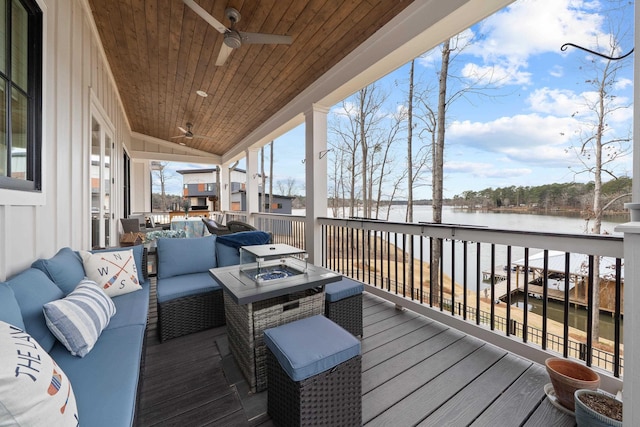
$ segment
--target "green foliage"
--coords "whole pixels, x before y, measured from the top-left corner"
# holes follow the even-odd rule
[[[514,186],[497,188],[489,188],[478,191],[465,191],[460,195],[456,195],[453,199],[456,205],[462,205],[487,208],[500,207],[514,207],[576,209],[586,209],[592,205],[594,182],[584,183],[570,182],[572,183],[555,183],[532,187],[518,187]],[[602,187],[602,197],[606,201],[631,192],[632,180],[627,176],[605,182]],[[622,208],[623,201],[620,201],[620,205],[612,208]]]

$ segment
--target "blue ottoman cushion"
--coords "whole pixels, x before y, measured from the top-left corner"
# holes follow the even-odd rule
[[[346,277],[337,282],[331,283],[325,286],[325,300],[329,302],[334,302],[353,296],[361,294],[364,289],[364,285],[361,283]]]
[[[271,350],[283,369],[293,381],[301,381],[328,370],[360,354],[360,341],[344,329],[322,315],[316,315],[279,326],[264,330],[264,340],[267,347]]]

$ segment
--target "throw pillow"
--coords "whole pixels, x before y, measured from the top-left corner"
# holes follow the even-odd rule
[[[115,251],[92,253],[84,251],[78,251],[83,261],[85,272],[88,278],[94,281],[104,290],[106,294],[112,297],[142,289],[140,284],[135,260],[134,259],[133,251],[131,249]]]
[[[39,269],[47,274],[50,279],[66,294],[70,293],[85,275],[82,262],[76,252],[66,247],[59,250],[56,255],[48,259],[39,259],[32,264],[32,267]]]
[[[78,419],[76,401],[71,384],[62,370],[44,350],[29,334],[14,326],[0,321],[0,425],[23,426],[49,425],[62,426],[78,426]]]
[[[95,282],[88,280],[83,280],[78,285],[69,295],[63,299],[47,303],[43,307],[44,314],[47,325],[56,338],[75,356],[84,357],[92,348],[116,311],[114,303]]]

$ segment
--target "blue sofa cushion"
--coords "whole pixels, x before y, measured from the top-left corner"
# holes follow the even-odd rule
[[[52,258],[46,259],[39,259],[30,266],[43,271],[65,294],[69,294],[85,276],[85,272],[83,266],[82,261],[76,252],[66,247],[59,250]]]
[[[114,303],[96,283],[87,279],[80,282],[74,291],[69,294],[63,299],[46,303],[43,308],[47,325],[56,338],[75,356],[84,357],[94,346],[100,335],[109,322],[116,310]]]
[[[60,299],[65,296],[63,292],[45,273],[38,269],[34,268],[30,268],[9,279],[7,283],[12,289],[19,304],[24,322],[25,330],[47,351],[51,350],[56,340],[54,336],[47,327],[43,312],[43,305],[49,302]]]
[[[266,244],[270,242],[271,237],[268,233],[261,231],[246,231],[226,235],[218,236],[218,243],[216,246],[216,253],[218,262],[218,266],[223,267],[234,265],[238,265],[240,261],[239,247],[244,246],[248,246]]]
[[[219,284],[208,272],[195,273],[167,278],[157,280],[157,299],[158,303],[162,303],[179,298],[203,293],[221,289]]]
[[[33,338],[27,332],[0,321],[0,424],[4,426],[78,426],[78,414],[74,392],[75,387],[65,373]]]
[[[361,283],[346,277],[339,281],[325,285],[325,300],[329,302],[334,302],[353,296],[361,294],[364,289],[364,285]]]
[[[118,248],[119,247],[115,247],[104,249],[96,250],[92,250],[91,253],[109,252],[118,251],[123,251],[132,250],[134,257],[138,274],[138,280],[140,284],[144,283],[145,281],[143,266],[143,255],[144,247],[141,245],[134,245],[134,246]]]
[[[360,354],[360,342],[351,334],[324,316],[317,315],[272,328],[264,330],[264,340],[267,347],[271,350],[283,369],[292,380],[298,382],[328,370]]]
[[[116,308],[116,313],[111,319],[106,329],[117,328],[130,325],[140,325],[144,326],[147,324],[149,304],[150,284],[147,282],[142,284],[142,290],[121,295],[111,298]]]
[[[208,270],[217,266],[215,254],[216,239],[215,235],[198,238],[185,238],[181,239],[167,238],[161,238],[157,240],[157,275],[158,279],[167,278],[180,275],[203,272],[207,272]]]
[[[25,330],[25,326],[19,306],[12,289],[7,283],[0,283],[0,320],[24,330]]]
[[[80,426],[102,427],[129,426],[133,424],[138,383],[145,327],[140,324],[114,329],[105,329],[91,352],[83,358],[72,356],[61,343],[57,343],[51,351],[51,356],[66,373],[75,391]]]

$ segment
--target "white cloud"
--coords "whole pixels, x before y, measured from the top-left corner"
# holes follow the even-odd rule
[[[485,66],[472,63],[467,63],[462,70],[462,76],[468,80],[482,84],[492,84],[497,86],[514,85],[527,85],[531,83],[531,73],[518,70],[517,68],[510,65],[506,67],[501,65]]]
[[[568,41],[586,46],[592,46],[597,37],[602,38],[603,34],[600,29],[603,23],[603,16],[595,12],[600,3],[575,0],[519,0],[500,12],[491,16],[481,23],[479,33],[485,35],[482,41],[474,44],[472,48],[475,54],[489,63],[500,60],[506,60],[512,63],[524,64],[530,56],[547,52],[560,52],[560,46]]]
[[[457,121],[452,123],[448,131],[447,136],[451,144],[460,145],[502,156],[511,161],[520,162],[530,165],[543,164],[553,167],[565,166],[575,157],[564,150],[576,137],[577,121],[570,118],[561,118],[550,116],[545,117],[535,114],[528,115],[516,115],[512,117],[504,117],[488,122]]]
[[[532,169],[528,168],[511,168],[497,167],[496,164],[461,161],[453,161],[444,163],[444,172],[447,174],[453,174],[457,173],[468,174],[477,178],[497,178],[501,179],[515,177],[520,177],[532,174]]]

